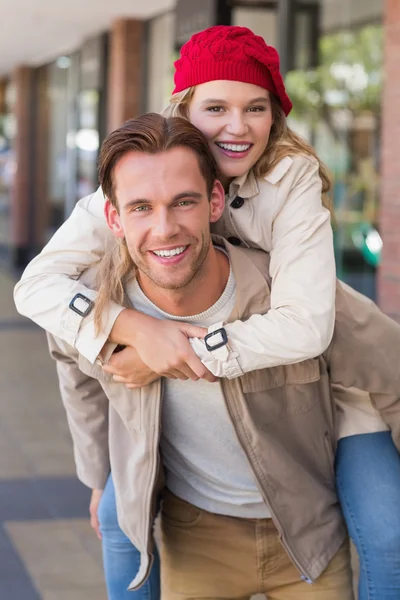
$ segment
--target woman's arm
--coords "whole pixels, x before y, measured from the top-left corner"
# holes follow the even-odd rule
[[[79,281],[80,275],[89,267],[100,260],[104,254],[107,243],[113,242],[114,238],[104,218],[104,197],[100,187],[95,193],[79,201],[69,218],[58,230],[42,251],[26,268],[14,291],[14,297],[17,310],[23,315],[31,319],[44,329],[63,340],[75,348],[93,363],[107,339],[117,317],[123,308],[117,305],[112,305],[104,322],[104,330],[96,338],[93,321],[93,311],[83,318],[69,307],[71,300],[79,293],[93,301],[97,294]]]
[[[260,182],[260,196],[256,202],[273,201],[271,181],[277,188],[272,224],[270,260],[271,309],[264,315],[255,314],[246,321],[236,321],[225,326],[231,350],[230,357],[224,360],[215,359],[200,341],[194,341],[192,345],[203,362],[214,375],[231,378],[253,370],[294,363],[318,356],[327,348],[332,337],[335,318],[335,296],[336,280],[333,238],[329,211],[322,206],[321,191],[322,186],[318,171],[318,162],[304,157],[298,157],[292,161],[291,166],[280,180],[276,181],[273,171],[269,181]],[[254,227],[263,215],[261,206],[260,213],[254,221]],[[265,248],[269,243],[265,239]]]

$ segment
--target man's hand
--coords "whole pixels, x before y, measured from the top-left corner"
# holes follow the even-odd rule
[[[103,490],[97,489],[93,489],[89,506],[90,520],[91,527],[94,529],[99,540],[102,539],[98,517],[98,509],[101,497],[103,493]]]
[[[207,329],[182,322],[157,319],[133,310],[126,309],[119,314],[110,336],[110,340],[120,344],[133,347],[137,352],[139,357],[149,370],[161,376],[172,378],[197,380],[201,378],[214,383],[216,379],[202,363],[190,345],[189,338],[194,337],[203,339],[207,333]],[[106,371],[118,376],[122,376],[122,372],[112,371]],[[133,376],[131,382],[136,380],[132,368],[130,372]]]
[[[143,362],[135,349],[129,346],[119,352],[113,354],[109,361],[103,367],[104,371],[112,375],[115,382],[124,383],[129,389],[134,389],[143,387],[151,383],[160,378],[158,374],[153,371]]]

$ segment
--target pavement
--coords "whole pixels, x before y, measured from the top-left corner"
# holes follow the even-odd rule
[[[64,411],[59,394],[54,364],[48,355],[45,334],[32,323],[17,314],[12,297],[14,278],[0,266],[0,532],[0,600],[106,600],[100,544],[90,526],[88,519],[89,491],[76,479],[71,440]]]

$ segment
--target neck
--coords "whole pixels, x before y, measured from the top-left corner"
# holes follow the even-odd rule
[[[175,316],[179,316],[183,317],[198,314],[204,312],[214,305],[221,296],[226,286],[229,276],[230,269],[229,260],[223,252],[216,250],[211,242],[208,254],[201,268],[189,284],[183,288],[174,290],[158,287],[152,281],[138,273],[138,281],[144,293],[150,301],[163,311]]]
[[[220,175],[218,178],[224,189],[225,193],[228,193],[230,184],[233,180],[233,178],[231,178],[225,177]]]

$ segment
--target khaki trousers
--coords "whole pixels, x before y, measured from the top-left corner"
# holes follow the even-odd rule
[[[271,519],[246,519],[227,517],[206,512],[176,497],[171,492],[165,491],[161,522],[161,566],[162,600],[210,600],[225,599],[248,600],[253,594],[264,593],[271,600],[353,600],[351,569],[348,543],[344,544],[317,581],[311,584],[301,580],[300,573],[292,563],[280,542],[278,532]]]

